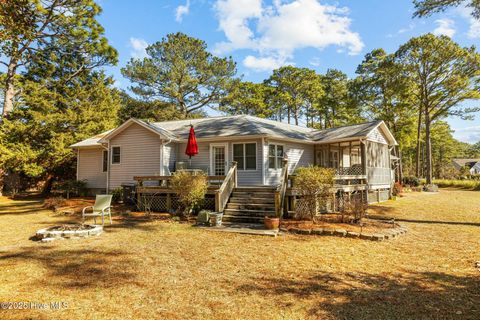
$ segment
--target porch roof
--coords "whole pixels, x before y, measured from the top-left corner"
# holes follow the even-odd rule
[[[311,136],[312,139],[319,142],[336,141],[346,139],[363,138],[367,137],[370,132],[380,125],[384,121],[373,121],[364,123],[333,128],[321,130],[316,130]]]

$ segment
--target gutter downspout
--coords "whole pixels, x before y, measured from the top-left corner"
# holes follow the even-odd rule
[[[76,175],[76,179],[78,182],[79,178],[79,171],[80,155],[79,148],[77,148],[77,161],[76,172],[77,170]]]

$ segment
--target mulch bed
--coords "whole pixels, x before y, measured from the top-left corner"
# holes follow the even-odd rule
[[[381,233],[386,230],[394,228],[393,227],[392,223],[377,220],[363,219],[362,225],[355,224],[351,223],[331,222],[333,219],[317,221],[313,222],[314,221],[289,220],[283,219],[280,227],[288,230],[293,229],[298,229],[309,230],[322,228],[343,229],[347,231],[369,233]]]

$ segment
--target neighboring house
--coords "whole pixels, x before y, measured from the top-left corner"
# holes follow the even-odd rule
[[[381,190],[383,195],[375,194],[375,200],[387,199],[393,182],[393,173],[391,167],[391,149],[397,142],[383,121],[377,121],[323,130],[317,130],[245,115],[150,123],[136,119],[130,119],[117,128],[72,145],[78,156],[77,179],[87,181],[87,186],[94,192],[102,192],[118,188],[124,183],[133,183],[135,176],[169,175],[179,168],[202,169],[210,175],[221,176],[226,175],[232,162],[236,160],[238,186],[276,186],[281,180],[283,158],[288,159],[288,173],[293,174],[296,168],[311,165],[336,168],[337,172],[337,184],[345,186],[346,190],[354,190],[353,186],[362,182],[362,190]],[[189,159],[185,152],[190,125],[194,126],[198,144],[199,154]]]
[[[469,170],[470,174],[480,174],[480,159],[454,159],[453,158],[452,163],[455,169],[460,171],[461,170],[466,167]]]

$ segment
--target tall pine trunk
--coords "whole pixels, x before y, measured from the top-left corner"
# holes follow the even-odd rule
[[[13,62],[12,62],[8,65],[5,80],[4,99],[2,117],[6,117],[13,109],[13,104],[15,93],[15,83],[14,83],[17,64]]]
[[[0,118],[0,126],[3,118],[7,117],[9,113],[13,110],[13,104],[15,93],[15,83],[14,83],[17,64],[12,62],[11,61],[7,68],[6,76],[5,80],[4,99],[2,115],[2,118]],[[0,196],[3,195],[5,172],[4,168],[0,168]]]
[[[416,154],[416,177],[419,178],[420,178],[420,171],[421,153],[421,139],[420,141],[421,136],[421,132],[422,116],[423,110],[424,109],[420,108],[418,117],[417,134]]]
[[[0,196],[3,196],[4,182],[5,173],[3,169],[0,168]]]
[[[428,108],[425,108],[425,126],[426,158],[426,173],[425,175],[427,184],[432,184],[432,155],[431,144],[430,129],[431,125],[430,116],[428,110]]]

